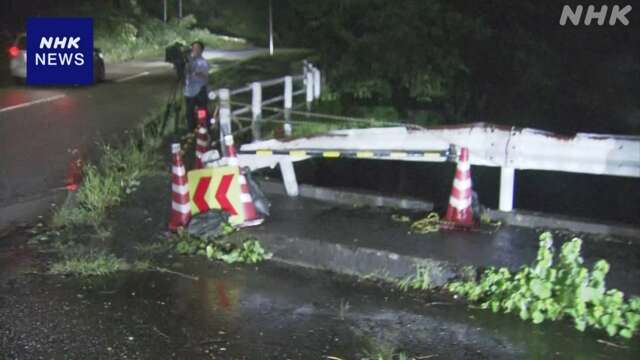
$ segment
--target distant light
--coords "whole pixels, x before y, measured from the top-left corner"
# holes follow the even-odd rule
[[[19,49],[15,46],[11,46],[8,51],[11,57],[17,57],[19,53]]]
[[[204,109],[198,109],[197,111],[197,115],[198,119],[205,119],[206,117],[206,110]]]

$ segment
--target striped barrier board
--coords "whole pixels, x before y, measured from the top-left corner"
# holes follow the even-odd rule
[[[444,160],[451,161],[455,161],[456,157],[456,151],[452,149],[443,150],[421,151],[405,151],[383,150],[336,150],[314,149],[280,150],[260,149],[255,150],[240,150],[239,154],[262,156],[269,156],[280,155],[289,156],[294,158],[311,157],[336,158],[356,158],[360,159],[375,158],[400,159],[418,159],[440,161]]]

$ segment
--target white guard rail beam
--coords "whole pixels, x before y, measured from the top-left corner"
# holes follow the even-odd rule
[[[329,150],[339,149],[356,151],[374,148],[378,149],[416,151],[426,151],[446,148],[451,144],[469,147],[471,164],[525,170],[542,170],[631,177],[640,177],[640,136],[599,135],[579,133],[572,137],[562,137],[551,133],[533,129],[507,128],[485,123],[415,130],[408,130],[404,128],[386,128],[339,130],[324,135],[287,141],[270,140],[251,143],[242,146],[241,151],[314,149]],[[435,161],[427,158],[406,158],[411,161]]]

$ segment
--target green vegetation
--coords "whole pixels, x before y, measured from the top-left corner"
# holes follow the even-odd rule
[[[176,245],[176,252],[183,255],[196,255],[205,256],[210,260],[221,260],[229,264],[236,263],[247,263],[251,264],[260,262],[271,257],[271,254],[266,252],[257,240],[253,239],[246,239],[238,244],[226,241],[221,239],[235,230],[230,225],[225,224],[225,231],[220,237],[213,239],[205,239],[193,236],[184,231],[179,231],[175,237]]]
[[[404,279],[399,281],[398,284],[399,288],[404,291],[413,290],[428,290],[431,286],[431,281],[429,271],[429,267],[422,265],[418,265],[416,268],[416,275],[411,275]]]
[[[306,50],[291,49],[293,50],[281,50],[277,52],[275,56],[261,55],[239,62],[224,66],[221,69],[210,76],[210,84],[215,88],[234,88],[242,86],[254,81],[264,80],[287,75],[298,74],[302,74],[302,60],[309,57],[313,52]],[[262,96],[266,98],[266,94]]]
[[[152,151],[152,149],[142,145],[131,139],[124,146],[116,149],[108,145],[103,145],[101,161],[97,165],[89,164],[83,167],[83,183],[77,192],[76,199],[77,203],[75,207],[63,207],[54,214],[52,220],[52,227],[88,224],[96,226],[102,222],[108,209],[122,202],[125,196],[136,190],[140,183],[140,178],[157,170],[159,166],[158,158]]]
[[[385,0],[289,0],[280,2],[276,14],[277,19],[287,19],[275,23],[279,43],[316,49],[322,68],[345,113],[354,115],[357,107],[386,107],[397,111],[398,117],[384,120],[403,120],[422,125],[445,124],[485,121],[508,125],[538,127],[566,133],[577,131],[605,133],[639,133],[640,123],[634,116],[639,104],[634,94],[638,94],[640,67],[634,57],[640,33],[631,34],[622,27],[612,27],[598,31],[571,31],[561,26],[538,26],[558,19],[560,9],[555,1],[497,0],[481,2],[470,0],[405,0],[400,7],[397,2]]]
[[[210,16],[202,13],[204,3],[185,9],[183,19],[178,19],[176,14],[171,12],[167,23],[163,22],[161,4],[153,0],[117,0],[113,1],[86,1],[79,4],[60,4],[54,7],[40,9],[36,16],[81,16],[92,17],[94,21],[94,46],[101,49],[107,61],[120,61],[139,57],[163,55],[165,47],[176,42],[187,44],[196,39],[203,41],[207,47],[213,48],[234,49],[243,48],[247,46],[244,40],[232,37],[212,34],[206,26]],[[202,15],[199,22],[191,13],[198,13]],[[175,7],[170,7],[170,12]]]
[[[582,240],[576,238],[563,244],[559,254],[554,254],[553,241],[551,233],[545,233],[540,236],[540,243],[536,261],[532,266],[524,266],[516,273],[511,273],[507,268],[488,268],[478,281],[456,282],[447,285],[450,291],[465,297],[470,301],[480,303],[481,307],[495,312],[518,313],[521,319],[538,324],[546,320],[558,320],[568,316],[573,319],[576,329],[583,331],[588,327],[605,330],[609,336],[632,337],[640,324],[640,298],[636,297],[626,300],[622,292],[616,289],[606,289],[605,278],[609,270],[609,264],[603,260],[596,262],[591,270],[583,266],[581,251]]]
[[[161,165],[157,150],[161,140],[168,128],[157,125],[162,122],[162,114],[158,113],[149,116],[143,123],[138,130],[133,132],[123,146],[115,147],[105,144],[101,145],[101,158],[97,165],[87,164],[82,168],[83,182],[76,194],[76,206],[64,206],[54,213],[50,224],[55,228],[76,225],[93,225],[97,229],[105,218],[108,209],[121,203],[126,197],[137,189],[143,176],[150,175],[159,170]]]
[[[147,16],[138,16],[132,15],[124,16],[120,13],[97,17],[95,21],[95,45],[103,50],[107,60],[114,61],[126,60],[141,56],[156,54],[163,54],[165,47],[176,42],[187,44],[196,39],[203,41],[207,47],[214,48],[234,49],[243,48],[247,46],[244,40],[211,34],[208,30],[196,27],[196,19],[191,15],[186,16],[179,20],[173,20],[165,24],[160,19]]]
[[[106,275],[118,271],[130,269],[130,267],[125,261],[111,254],[99,253],[89,253],[89,254],[69,256],[61,261],[53,264],[51,267],[50,272],[54,274],[74,274],[82,276],[97,276]]]

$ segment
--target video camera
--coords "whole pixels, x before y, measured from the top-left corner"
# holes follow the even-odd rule
[[[178,77],[180,81],[184,79],[185,75],[185,67],[189,61],[189,57],[191,49],[183,43],[177,42],[165,48],[165,62],[172,63]]]

